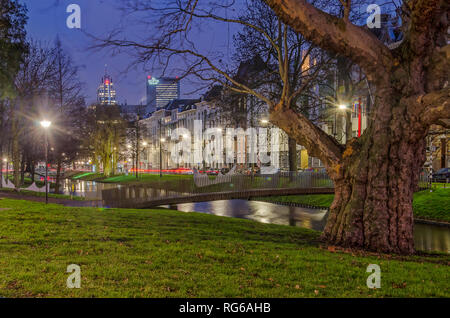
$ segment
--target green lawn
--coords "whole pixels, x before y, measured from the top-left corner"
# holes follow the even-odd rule
[[[107,177],[101,173],[85,172],[83,173],[79,173],[72,177],[73,180],[94,181],[105,183],[115,183],[133,185],[138,185],[142,184],[160,186],[162,185],[170,189],[178,188],[180,186],[180,182],[187,183],[189,188],[193,188],[193,175],[164,175],[161,177],[157,174],[140,174],[138,180],[135,175],[130,174],[127,176],[123,174]]]
[[[437,188],[430,191],[431,190],[426,190],[415,193],[414,196],[413,207],[415,216],[420,218],[434,220],[440,220],[450,222],[450,188]]]
[[[334,198],[334,194],[315,194],[311,195],[300,195],[280,196],[276,196],[264,197],[254,198],[257,200],[271,202],[291,203],[295,203],[312,206],[321,207],[329,207],[332,203]]]
[[[0,204],[0,297],[7,297],[449,297],[449,255],[430,254],[405,258],[335,252],[320,248],[317,242],[319,233],[311,230],[197,213],[186,213],[167,210],[130,210],[62,207],[58,205],[3,199]],[[66,267],[71,264],[81,265],[81,289],[66,289]],[[381,289],[373,290],[366,287],[368,264],[378,264],[381,268]]]
[[[414,194],[413,207],[415,217],[424,219],[450,222],[450,188],[436,188],[431,191],[429,190],[424,190]],[[324,207],[329,207],[333,201],[334,195],[332,194],[319,194],[317,195],[302,195],[278,196],[255,198],[255,199],[268,202],[296,203],[313,206]]]
[[[432,185],[433,188],[449,188],[450,190],[450,183],[441,183],[433,182]]]
[[[193,180],[193,175],[163,175],[161,178],[159,174],[144,174],[140,175],[138,180],[135,175],[128,174],[128,176],[124,175],[113,176],[113,177],[103,179],[102,182],[109,183],[145,183],[173,181],[186,180]]]
[[[103,174],[102,173],[86,172],[81,172],[71,176],[70,178],[74,180],[93,181],[97,181],[101,180],[105,178]]]

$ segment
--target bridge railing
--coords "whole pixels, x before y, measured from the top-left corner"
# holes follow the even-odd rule
[[[194,179],[195,186],[191,189],[193,193],[201,193],[205,191],[209,192],[226,191],[237,191],[255,189],[286,188],[302,188],[333,187],[333,183],[326,173],[318,172],[282,172],[277,174],[259,175],[234,175],[230,176],[224,180],[226,182],[216,182],[219,177],[215,178],[211,178],[205,175],[200,178]]]
[[[278,193],[286,193],[293,192],[292,189],[305,189],[304,193],[320,193],[320,189],[329,190],[334,187],[333,182],[325,172],[280,172],[282,173],[267,175],[245,175],[237,174],[224,177],[216,177],[205,175],[196,178],[188,179],[177,179],[168,181],[152,182],[147,184],[128,186],[122,186],[115,188],[102,191],[102,198],[104,206],[115,207],[132,207],[142,203],[167,199],[176,198],[190,197],[210,194],[215,196],[230,193],[255,193],[255,190],[264,190],[266,194],[272,189],[276,189]],[[426,172],[422,172],[419,176],[417,190],[429,188],[431,184],[429,176]]]
[[[236,192],[247,192],[256,190],[305,188],[333,188],[333,183],[325,172],[282,172],[277,174],[263,175],[245,175],[237,174],[224,177],[203,175],[198,178],[167,181],[155,182],[147,184],[128,186],[123,186],[116,188],[102,191],[102,199],[105,206],[124,207],[133,206],[139,203],[162,199],[177,198],[210,193],[212,194]]]
[[[427,189],[431,188],[432,183],[431,176],[428,171],[423,170],[419,175],[418,186],[419,190],[422,189]]]

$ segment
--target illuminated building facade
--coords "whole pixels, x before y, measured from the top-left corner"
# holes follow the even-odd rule
[[[180,99],[180,82],[178,77],[174,78],[170,78],[166,77],[159,78],[148,76],[146,81],[147,93],[147,108],[150,113],[158,109],[165,107],[171,101],[176,99]]]
[[[115,105],[117,104],[116,97],[116,91],[111,77],[110,76],[105,74],[102,78],[101,84],[98,88],[97,93],[97,102],[102,105]]]

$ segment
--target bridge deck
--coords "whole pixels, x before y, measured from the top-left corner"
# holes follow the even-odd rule
[[[248,199],[253,197],[266,196],[288,195],[311,194],[334,194],[334,188],[277,188],[275,189],[256,189],[240,191],[232,191],[209,193],[202,193],[176,196],[160,197],[156,197],[151,199],[147,198],[125,197],[119,193],[118,189],[103,190],[103,200],[104,206],[126,208],[136,208],[141,209],[146,208],[150,208],[163,205],[171,205],[184,203],[238,199]]]

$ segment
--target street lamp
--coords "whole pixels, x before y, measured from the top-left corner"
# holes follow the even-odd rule
[[[8,183],[8,160],[9,159],[5,158],[4,157],[3,162],[6,163],[6,183]],[[1,182],[3,183],[3,175],[2,178]]]
[[[40,122],[41,126],[44,128],[45,134],[45,182],[46,200],[46,204],[48,204],[48,129],[51,125],[51,122],[46,120],[44,120]]]
[[[143,149],[144,158],[146,162],[146,170],[148,170],[148,153],[146,147],[147,149],[148,143],[147,141],[143,141],[142,143]]]
[[[40,123],[43,128],[49,128],[51,126],[51,122],[46,120],[42,121]]]
[[[342,111],[343,111],[347,110],[348,106],[347,105],[342,103],[343,104],[336,105],[334,117],[334,137],[337,138],[337,111],[338,109]]]
[[[160,165],[160,178],[162,178],[162,143],[164,143],[166,141],[165,138],[160,138],[160,143],[159,143],[160,145],[159,149],[160,155],[159,161]]]
[[[262,119],[261,121],[262,125],[263,123],[264,125],[269,123],[270,122],[266,119]]]

